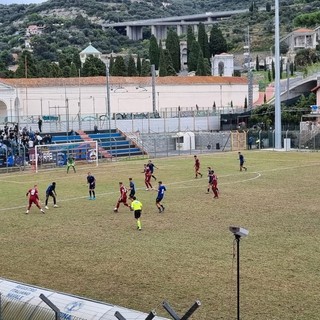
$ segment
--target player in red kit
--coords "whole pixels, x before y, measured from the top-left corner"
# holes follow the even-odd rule
[[[195,174],[195,178],[198,178],[198,174],[199,175],[202,177],[203,176],[201,172],[200,174],[200,162],[199,158],[195,155],[194,154],[195,165],[194,163]]]
[[[122,203],[127,207],[130,208],[130,207],[127,202],[127,190],[125,186],[124,186],[122,182],[119,182],[119,184],[120,196],[114,209],[114,212],[118,212],[118,210],[121,202]]]
[[[218,188],[218,184],[217,180],[218,180],[217,176],[212,169],[212,190],[214,194],[214,198],[218,198],[218,192],[219,192]]]
[[[145,180],[146,190],[149,191],[147,190],[152,190],[153,188],[150,181],[151,181],[152,173],[148,165],[146,163],[144,166]]]
[[[34,187],[28,190],[26,194],[26,196],[29,196],[29,200],[28,207],[27,206],[26,214],[28,214],[30,209],[32,205],[33,204],[34,204],[39,208],[42,213],[45,213],[43,209],[42,209],[40,205],[38,192],[37,185],[34,185]]]

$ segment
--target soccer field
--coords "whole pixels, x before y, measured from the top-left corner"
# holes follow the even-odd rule
[[[245,155],[247,171],[240,172],[237,152],[199,155],[203,178],[194,179],[193,156],[154,159],[156,177],[164,183],[167,189],[163,203],[166,209],[164,213],[158,213],[155,203],[157,191],[145,191],[143,168],[144,160],[125,161],[101,164],[97,167],[92,164],[77,166],[77,174],[62,168],[37,173],[33,171],[0,175],[1,189],[0,197],[1,277],[103,301],[146,312],[155,309],[159,315],[170,318],[161,306],[162,301],[167,300],[180,316],[198,299],[202,304],[191,319],[236,319],[236,265],[234,237],[229,230],[230,225],[242,226],[250,231],[248,237],[242,238],[240,243],[241,289],[241,318],[248,320],[293,319],[306,320],[319,319],[320,310],[319,237],[320,220],[319,199],[320,181],[319,177],[320,153],[296,152],[246,151]],[[121,205],[118,213],[112,212],[119,195],[119,180],[128,186],[128,177],[133,178],[137,188],[137,197],[144,205],[142,216],[142,232],[137,231],[133,213]],[[29,214],[25,214],[27,202],[26,191],[37,183],[43,207],[46,187],[53,181],[57,182],[58,208],[54,208],[49,198],[49,209],[42,215],[34,205]],[[213,199],[212,192],[207,194],[207,166],[213,167],[218,176],[219,199]],[[89,170],[96,178],[96,200],[88,200],[88,188],[85,180]],[[151,181],[156,188],[157,182]]]

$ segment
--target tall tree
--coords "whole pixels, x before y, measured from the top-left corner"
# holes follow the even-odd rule
[[[200,50],[201,51],[199,43],[195,40],[192,43],[189,56],[188,70],[191,71],[196,71],[197,67],[198,60],[199,54]]]
[[[167,49],[161,49],[160,52],[159,74],[159,76],[163,77],[166,76],[171,76],[176,75],[175,69],[174,69],[170,53]]]
[[[50,66],[50,77],[53,78],[58,78],[63,76],[62,70],[59,67],[56,63],[51,63]]]
[[[45,60],[41,60],[37,65],[38,71],[39,69],[38,76],[40,77],[47,78],[51,77],[51,63]],[[71,76],[69,75],[65,76],[67,77]]]
[[[190,54],[193,41],[197,41],[196,40],[192,27],[193,26],[188,25],[187,30],[187,64],[189,67],[189,58]]]
[[[271,6],[270,2],[267,2],[266,5],[266,12],[271,12]]]
[[[167,49],[164,49],[164,54],[166,62],[167,70],[167,75],[170,76],[175,76],[177,75],[175,69],[174,70],[172,59],[170,53]]]
[[[159,67],[159,77],[163,77],[167,76],[167,68],[164,52],[164,48],[163,50],[161,46],[160,48],[160,52]]]
[[[157,40],[154,35],[151,35],[149,43],[149,55],[150,63],[155,65],[155,69],[158,70],[159,68],[160,53],[160,49],[158,45]]]
[[[84,77],[96,76],[100,76],[105,75],[105,65],[100,59],[96,57],[91,55],[92,56],[87,57],[85,62],[81,71],[81,75]]]
[[[109,73],[111,76],[112,72],[112,71],[114,64],[115,60],[114,62],[114,58],[111,54],[109,60]]]
[[[137,72],[140,77],[141,75],[141,68],[142,70],[141,59],[140,55],[138,52],[137,59]]]
[[[28,51],[23,51],[21,55],[19,56],[18,61],[18,67],[15,73],[15,77],[18,78],[34,78],[38,76],[37,68],[36,63],[34,59],[32,54]]]
[[[211,68],[209,60],[210,59],[204,58],[204,63],[206,75],[211,75]]]
[[[128,60],[128,69],[127,73],[129,77],[135,76],[139,75],[138,74],[136,66],[135,61],[132,55],[130,53]]]
[[[198,30],[198,42],[202,51],[204,58],[210,58],[209,45],[208,40],[208,36],[205,29],[205,25],[203,23],[199,23]]]
[[[70,68],[70,75],[68,76],[73,77],[77,77],[78,75],[78,69],[75,63],[72,62]]]
[[[202,51],[203,50],[200,50],[198,59],[197,66],[196,75],[199,76],[205,76],[207,75],[205,66],[204,57]]]
[[[257,54],[256,59],[256,71],[259,71],[260,67],[259,62],[259,58]]]
[[[167,35],[166,42],[166,48],[169,52],[172,60],[172,64],[174,68],[177,73],[179,72],[181,67],[180,50],[180,41],[177,32],[176,32],[170,28]]]
[[[215,25],[213,25],[211,31],[210,30],[209,45],[210,57],[216,55],[216,54],[220,54],[226,52],[227,52],[227,43],[220,29]]]
[[[275,64],[273,60],[272,61],[271,68],[272,76],[272,80],[276,79],[275,78]]]
[[[124,58],[121,56],[117,56],[115,59],[112,69],[111,74],[113,76],[127,76],[127,67],[125,63]]]
[[[149,60],[143,59],[141,65],[141,76],[150,76],[151,74],[151,65]]]

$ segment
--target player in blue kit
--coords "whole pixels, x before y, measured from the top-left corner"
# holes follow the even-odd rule
[[[129,191],[130,189],[129,199],[132,200],[135,195],[135,185],[132,178],[130,176],[129,181]]]
[[[56,203],[56,197],[57,195],[55,190],[56,184],[56,182],[52,182],[52,184],[50,184],[46,190],[45,208],[45,209],[49,210],[48,204],[48,200],[50,196],[53,198],[54,208],[56,208],[58,207]]]
[[[154,176],[153,172],[154,174],[154,170],[155,168],[158,169],[153,163],[151,160],[149,160],[147,165],[150,170],[152,178],[156,181],[158,179]]]
[[[162,181],[159,181],[158,184],[158,192],[156,200],[156,205],[159,211],[159,213],[164,212],[165,208],[161,203],[162,199],[163,200],[166,189],[166,188],[162,183]]]
[[[95,200],[95,183],[96,181],[94,176],[89,172],[88,171],[87,179],[87,183],[89,186],[89,200]]]
[[[247,171],[247,167],[244,166],[244,164],[245,160],[243,154],[242,156],[241,152],[238,152],[238,157],[240,158],[238,158],[240,165],[240,170],[241,172],[244,168],[245,171]]]

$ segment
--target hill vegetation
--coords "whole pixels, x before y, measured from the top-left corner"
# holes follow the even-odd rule
[[[222,33],[226,46],[226,51],[234,53],[243,53],[243,47],[249,26],[251,51],[270,51],[273,45],[274,27],[274,12],[272,6],[273,2],[243,0],[243,1],[201,0],[197,1],[187,0],[169,0],[165,2],[158,0],[143,0],[139,1],[127,0],[49,0],[40,4],[21,5],[17,4],[9,5],[0,5],[0,77],[24,76],[24,71],[14,74],[8,71],[8,66],[13,64],[22,65],[24,61],[14,60],[15,54],[19,57],[25,59],[30,56],[44,70],[48,70],[48,64],[57,63],[62,68],[66,67],[68,72],[61,72],[51,65],[54,70],[44,76],[71,76],[72,62],[75,66],[73,73],[79,68],[80,61],[76,56],[90,43],[102,53],[122,52],[128,55],[137,54],[142,59],[150,59],[150,47],[151,31],[148,27],[143,31],[144,39],[139,41],[131,41],[125,36],[110,28],[104,29],[103,25],[107,23],[194,14],[212,11],[220,11],[240,9],[250,9],[247,13],[238,15],[219,22],[217,30]],[[318,21],[320,1],[300,1],[289,0],[281,1],[280,14],[281,35],[285,35],[296,27],[301,26],[315,27]],[[31,25],[35,25],[43,27],[42,33],[38,35],[28,36],[25,29]],[[208,68],[208,62],[201,66],[203,71]],[[23,53],[31,48],[31,53]],[[203,52],[204,59],[209,57]],[[187,34],[182,37],[187,41]]]

